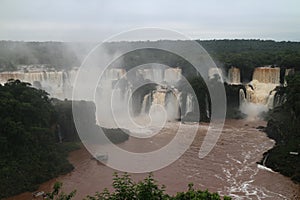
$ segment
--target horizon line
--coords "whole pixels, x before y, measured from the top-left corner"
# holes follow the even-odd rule
[[[131,40],[109,41],[109,43],[114,42],[149,42],[168,41],[192,41],[190,40],[197,41],[263,41],[282,42],[290,42],[299,43],[300,41],[300,40],[279,40],[267,38],[217,38],[213,39],[198,39],[184,40],[168,39],[148,40],[147,39],[143,40]],[[28,43],[32,42],[47,43],[52,43],[50,42],[57,43],[102,43],[103,41],[70,41],[50,40],[16,40],[4,39],[0,39],[0,42],[21,42]]]

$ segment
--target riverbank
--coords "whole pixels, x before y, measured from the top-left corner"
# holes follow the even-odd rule
[[[281,107],[279,107],[272,111],[267,126],[264,130],[267,134],[269,138],[274,139],[276,142],[275,146],[264,154],[265,165],[270,168],[288,177],[292,180],[300,185],[300,135],[298,122],[290,117],[291,113],[289,113]]]
[[[278,173],[271,172],[264,170],[258,168],[256,163],[262,159],[263,153],[273,147],[274,141],[267,137],[265,133],[256,129],[257,126],[266,126],[266,122],[262,121],[231,120],[227,120],[224,127],[223,132],[216,145],[210,154],[203,159],[199,159],[197,155],[201,144],[208,128],[208,124],[200,124],[198,133],[192,145],[182,157],[167,167],[154,172],[154,178],[158,180],[160,184],[166,185],[166,191],[170,194],[175,194],[179,191],[183,191],[187,190],[187,186],[190,182],[194,183],[195,187],[203,190],[207,189],[211,192],[217,192],[222,195],[229,195],[234,198],[249,199],[295,199],[300,198],[300,186],[294,183],[288,178]],[[77,193],[74,199],[81,200],[87,195],[92,195],[99,190],[100,192],[105,188],[112,189],[111,184],[114,170],[96,162],[84,147],[70,153],[69,160],[75,168],[72,172],[43,183],[38,190],[50,191],[54,183],[58,181],[63,183],[63,191],[69,192],[77,188]],[[152,150],[166,144],[174,135],[174,127],[177,128],[178,122],[167,124],[165,129],[152,138],[144,139],[131,138],[118,146],[122,148],[137,152],[141,151],[141,146],[145,150]],[[9,198],[8,200],[26,200],[31,199],[31,193],[27,192],[20,195]],[[135,182],[142,179],[148,174],[131,174]],[[185,130],[188,131],[190,125],[184,125]]]

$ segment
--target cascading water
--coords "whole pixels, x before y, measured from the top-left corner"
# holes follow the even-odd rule
[[[185,109],[186,107],[185,111],[186,109],[185,115],[186,115],[191,112],[193,112],[193,107],[194,109],[193,102],[193,96],[191,94],[187,94],[186,101],[186,105]]]
[[[173,91],[169,91],[166,96],[166,101],[165,99],[166,104],[165,107],[166,105],[167,116],[169,121],[172,121],[180,118],[180,111],[179,113],[180,108],[178,95],[178,91],[174,90]]]
[[[249,102],[266,105],[270,96],[270,92],[280,85],[280,68],[262,67],[261,68],[257,68],[254,70],[253,79],[247,86],[247,98]]]
[[[181,76],[182,70],[179,68],[169,68],[165,70],[164,75],[164,81],[168,83],[173,85],[177,83],[181,78]]]
[[[222,69],[215,67],[211,68],[210,68],[208,72],[208,75],[209,79],[213,79],[216,78],[221,80],[222,82],[223,80],[223,74]]]
[[[241,82],[240,73],[240,69],[235,67],[231,67],[228,71],[228,80],[230,84],[240,84]]]
[[[157,83],[161,83],[164,79],[164,70],[159,68],[152,68],[152,72],[153,76],[152,74],[153,79],[150,79]]]
[[[255,68],[253,75],[253,80],[256,80],[261,83],[275,84],[279,84],[280,82],[280,68],[278,67],[258,67],[260,68]]]
[[[207,119],[210,119],[210,111],[209,104],[210,106],[209,101],[209,97],[210,96],[206,95],[205,100],[206,111],[206,115]]]
[[[101,76],[97,87],[96,94],[96,102],[97,113],[96,118],[99,125],[110,128],[119,127],[124,127],[128,121],[124,120],[122,121],[118,120],[122,124],[116,124],[114,118],[121,118],[128,119],[127,115],[131,112],[130,108],[129,100],[132,95],[131,87],[125,79],[125,69],[110,68],[112,69],[106,69]],[[118,116],[113,116],[113,113],[118,113]],[[108,106],[102,106],[106,104]],[[110,110],[113,109],[113,112]]]
[[[150,80],[156,83],[161,83],[165,82],[169,84],[169,85],[173,85],[177,83],[181,78],[181,74],[182,70],[179,68],[169,68],[165,69],[156,67],[154,67],[150,68],[138,69],[138,75],[140,75],[142,76],[144,80]]]
[[[152,68],[139,69],[138,72],[142,76],[144,80],[148,79],[154,82],[159,84],[155,90],[151,94],[147,94],[143,97],[142,108],[142,114],[147,114],[151,110],[153,114],[157,111],[161,112],[161,107],[165,108],[168,120],[172,120],[180,118],[180,108],[182,108],[182,94],[177,91],[177,90],[173,88],[181,79],[181,74],[182,70],[179,68],[165,68],[165,69],[154,67]],[[192,100],[190,100],[190,106],[188,107],[192,107]],[[192,108],[189,110],[192,111]]]
[[[268,99],[267,103],[268,109],[273,109],[274,105],[274,98],[275,100],[276,91],[274,90],[272,91],[271,91],[269,96]]]
[[[151,102],[152,102],[151,97],[151,93],[146,95],[145,94],[142,104],[141,114],[147,114],[150,108]]]
[[[239,98],[240,106],[247,103],[247,101],[245,93],[243,89],[240,89],[239,92]]]
[[[253,75],[253,79],[246,87],[246,98],[248,103],[241,104],[241,111],[246,114],[252,118],[258,117],[260,113],[268,110],[273,108],[274,102],[274,97],[276,93],[275,88],[280,85],[280,68],[274,67],[276,68],[270,67],[262,67],[258,68],[255,68]]]
[[[53,71],[37,70],[35,69],[34,71],[30,71],[26,70],[27,71],[4,72],[0,73],[0,83],[3,84],[8,80],[11,79],[18,79],[25,82],[29,82],[31,84],[36,87],[40,87],[40,89],[44,89],[47,92],[53,97],[64,99],[65,98],[70,98],[71,96],[72,86],[74,82],[76,76],[77,70],[63,71],[57,71],[51,70]]]

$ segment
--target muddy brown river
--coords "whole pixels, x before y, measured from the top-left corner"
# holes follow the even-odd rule
[[[263,153],[269,149],[274,145],[274,141],[268,138],[266,134],[256,129],[257,126],[265,126],[267,122],[261,121],[227,120],[224,127],[222,134],[213,150],[204,159],[199,159],[198,155],[199,149],[208,128],[208,124],[200,124],[199,130],[193,143],[189,149],[176,161],[167,167],[154,172],[154,178],[167,187],[166,190],[169,194],[176,194],[177,191],[183,191],[187,189],[188,183],[193,182],[195,187],[203,190],[207,189],[211,192],[217,192],[221,195],[228,195],[235,199],[300,199],[300,185],[295,184],[288,178],[278,173],[266,170],[260,167],[255,163],[261,160]],[[57,180],[63,183],[63,191],[68,192],[76,189],[77,193],[74,199],[78,200],[83,198],[87,195],[93,195],[96,191],[101,191],[105,188],[111,189],[112,175],[115,170],[96,162],[84,147],[69,154],[69,159],[75,168],[70,174],[63,175],[42,184],[38,190],[49,191]],[[158,134],[151,138],[145,139],[131,138],[118,146],[134,152],[149,151],[166,144],[174,136],[172,129],[176,128],[178,122],[170,123]],[[9,200],[28,200],[32,199],[31,193],[28,192],[9,198]],[[143,179],[148,174],[132,174],[133,179],[136,181]],[[185,129],[188,131],[188,124]]]

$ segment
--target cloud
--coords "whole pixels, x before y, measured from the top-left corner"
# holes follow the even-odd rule
[[[158,27],[175,29],[193,37],[202,39],[211,38],[231,38],[240,36],[250,38],[269,38],[279,40],[300,40],[300,13],[298,10],[300,4],[297,0],[285,1],[270,1],[248,0],[242,1],[234,0],[218,1],[214,0],[210,1],[187,0],[185,1],[155,0],[151,1],[133,0],[128,1],[118,0],[111,1],[107,0],[98,1],[96,0],[85,1],[81,0],[67,0],[61,1],[41,0],[37,1],[33,0],[25,0],[21,1],[13,0],[0,0],[0,39],[25,40],[44,40],[83,41],[87,40],[100,41],[113,34],[130,29],[140,27]]]

